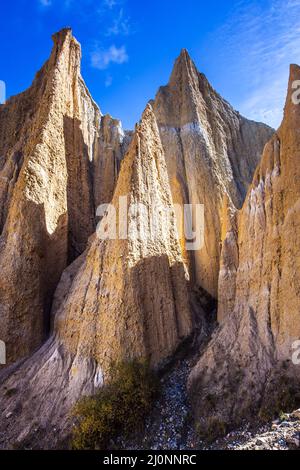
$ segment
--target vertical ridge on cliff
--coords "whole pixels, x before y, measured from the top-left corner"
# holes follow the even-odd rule
[[[110,351],[110,358],[116,354],[116,359],[139,354],[150,357],[153,364],[157,364],[163,357],[167,358],[179,343],[179,339],[187,336],[191,328],[185,274],[178,243],[175,220],[159,220],[157,226],[152,224],[168,209],[172,214],[172,203],[163,151],[161,145],[156,122],[151,108],[149,105],[143,115],[141,122],[137,127],[126,157],[123,163],[112,202],[116,215],[109,213],[101,222],[99,231],[110,231],[115,218],[118,222],[118,227],[128,218],[128,239],[120,239],[117,232],[115,240],[100,241],[96,238],[88,252],[86,268],[81,277],[88,282],[87,290],[82,288],[82,283],[79,276],[78,287],[83,296],[82,303],[77,299],[76,290],[70,294],[68,305],[64,305],[63,318],[59,312],[57,318],[58,331],[63,331],[64,342],[73,344],[74,331],[70,331],[65,316],[70,316],[72,324],[76,324],[76,319],[82,309],[86,310],[86,322],[91,323],[88,312],[97,312],[95,329],[99,328],[98,339],[94,346],[100,351],[92,353],[98,356]],[[127,198],[129,214],[123,213],[120,198]],[[90,279],[94,279],[100,290],[96,302],[94,289]],[[87,329],[81,322],[78,326],[85,338]],[[86,347],[92,347],[91,339],[88,334]],[[124,331],[130,331],[129,337],[124,337]],[[153,220],[149,215],[155,210]],[[74,345],[74,352],[78,350],[78,345]],[[152,293],[156,290],[155,299]],[[101,296],[102,291],[107,294]],[[168,323],[169,329],[165,329]]]
[[[120,121],[102,113],[90,95],[80,72],[81,48],[70,29],[66,28],[53,36],[54,45],[49,59],[38,73],[31,88],[0,106],[0,337],[6,344],[8,367],[0,369],[0,447],[23,446],[53,448],[70,435],[71,426],[70,410],[79,397],[92,394],[111,380],[111,364],[132,359],[146,359],[152,368],[159,369],[168,364],[180,345],[194,333],[193,348],[205,349],[202,340],[212,324],[211,318],[199,325],[191,313],[202,314],[202,303],[206,305],[207,315],[213,316],[209,306],[218,298],[218,327],[191,374],[188,386],[196,417],[201,427],[225,429],[254,413],[264,414],[282,392],[279,402],[285,406],[287,396],[294,403],[299,399],[299,373],[291,363],[292,345],[300,337],[300,259],[298,255],[300,235],[299,203],[300,199],[300,107],[293,101],[294,83],[300,79],[300,66],[291,66],[287,98],[282,126],[275,133],[268,126],[245,119],[224,100],[197,69],[185,48],[175,62],[168,85],[160,88],[154,100],[148,104],[134,132],[124,132]],[[177,220],[176,205],[204,205],[204,246],[196,251],[187,251],[186,219]]]
[[[223,268],[220,273],[220,284],[224,287],[219,296],[219,319],[222,324],[209,346],[190,376],[190,390],[198,419],[207,427],[208,416],[224,424],[237,425],[243,417],[250,417],[254,413],[260,417],[270,417],[274,414],[298,406],[300,401],[299,386],[300,382],[299,369],[293,362],[293,345],[300,337],[299,311],[300,307],[299,283],[300,273],[299,251],[300,229],[299,209],[300,191],[300,172],[298,163],[300,159],[300,106],[293,101],[294,82],[300,79],[300,66],[291,66],[283,123],[266,146],[241,211],[237,215],[237,227],[231,226],[223,246]],[[213,401],[208,402],[208,396],[213,396]]]
[[[132,137],[132,133],[123,130],[121,122],[117,119],[113,119],[109,114],[101,117],[98,142],[94,160],[93,169],[94,192],[95,206],[97,207],[101,205],[110,203],[112,199],[119,173],[122,160],[127,151]]]
[[[241,206],[264,146],[274,131],[267,126],[250,121],[244,118],[215,92],[204,75],[199,72],[184,48],[175,63],[168,85],[160,88],[153,103],[154,110],[158,123],[165,152],[174,203],[183,204],[204,204],[205,216],[205,244],[203,248],[194,253],[186,253],[183,249],[183,255],[188,265],[194,283],[207,291],[213,297],[217,298],[220,261],[220,250],[222,226],[223,202],[225,194],[232,208]],[[179,233],[184,247],[184,233]]]
[[[148,359],[152,368],[160,367],[172,356],[182,341],[190,335],[192,330],[192,320],[189,305],[186,274],[180,250],[166,166],[158,129],[152,109],[148,105],[136,130],[121,169],[113,199],[116,217],[112,208],[108,209],[101,222],[96,235],[91,238],[87,251],[65,270],[57,289],[53,306],[54,333],[44,346],[16,370],[7,374],[0,387],[1,402],[1,428],[4,432],[4,439],[0,445],[5,446],[10,442],[22,444],[29,439],[33,446],[54,447],[57,441],[70,432],[69,409],[84,394],[90,394],[109,380],[109,370],[111,362],[137,358]],[[108,234],[113,228],[116,219],[118,228],[122,224],[128,217],[128,237],[100,239],[99,234]],[[125,196],[129,202],[128,212],[122,212],[122,200]],[[22,398],[22,410],[16,410],[15,403]],[[16,389],[13,398],[7,391],[12,388]],[[155,210],[154,218],[150,217],[151,210]],[[31,405],[34,396],[34,410]],[[54,427],[57,434],[51,434]],[[4,418],[9,412],[9,420]]]
[[[69,29],[64,29],[53,36],[54,43],[50,58],[38,73],[31,87],[23,93],[8,100],[0,109],[0,269],[2,274],[0,282],[0,337],[7,345],[7,362],[11,363],[33,352],[45,338],[49,327],[49,314],[54,290],[65,267],[85,250],[89,236],[94,232],[96,224],[95,215],[96,203],[94,187],[106,184],[98,170],[102,159],[110,161],[101,145],[99,131],[101,124],[101,113],[89,94],[80,73],[81,48]],[[117,177],[110,183],[112,189]],[[121,159],[121,149],[117,158]]]

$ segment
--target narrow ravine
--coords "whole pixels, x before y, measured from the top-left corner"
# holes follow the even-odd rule
[[[129,450],[145,449],[158,450],[192,449],[195,441],[195,437],[191,420],[191,411],[186,388],[187,380],[191,367],[192,359],[179,359],[172,368],[161,380],[161,389],[160,396],[155,404],[152,412],[146,421],[143,432],[129,440],[119,440],[117,445]]]
[[[129,450],[236,450],[300,450],[300,410],[287,414],[263,426],[253,429],[247,423],[240,429],[230,432],[226,437],[218,439],[210,443],[201,440],[194,428],[192,413],[188,398],[186,386],[188,376],[195,358],[178,360],[169,373],[164,376],[161,381],[162,388],[160,396],[154,406],[153,411],[147,420],[143,431],[129,440],[120,439],[116,442],[112,443],[113,447]]]

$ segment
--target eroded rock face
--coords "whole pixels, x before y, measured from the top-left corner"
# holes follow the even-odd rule
[[[189,334],[191,327],[185,273],[178,242],[175,219],[168,221],[162,216],[155,235],[153,221],[147,214],[155,208],[156,219],[168,208],[172,213],[172,201],[164,157],[155,119],[150,105],[144,113],[141,123],[136,130],[134,138],[122,167],[112,204],[116,209],[116,219],[119,228],[127,213],[122,213],[122,203],[119,198],[126,198],[130,205],[128,219],[128,238],[113,240],[102,241],[96,238],[89,250],[85,263],[73,284],[67,300],[57,313],[56,318],[57,331],[74,354],[83,351],[85,355],[95,357],[105,369],[112,359],[121,360],[127,357],[148,357],[152,365],[156,365],[175,351],[181,340]],[[114,221],[114,214],[109,212],[101,222],[100,231],[109,233]],[[143,204],[145,209],[135,212],[132,207],[138,204]],[[68,327],[71,324],[78,327],[77,333]],[[78,321],[81,311],[85,311],[85,317]]]
[[[223,203],[224,195],[228,196],[231,207],[241,207],[264,146],[274,132],[268,126],[250,121],[244,118],[214,91],[203,74],[199,73],[185,49],[177,60],[168,85],[160,89],[153,104],[165,152],[173,199],[176,204],[204,204],[205,216],[205,245],[201,250],[194,253],[186,253],[185,248],[184,232],[182,228],[180,236],[183,255],[189,267],[192,278],[197,285],[205,289],[211,295],[217,299],[222,225]]]
[[[50,59],[38,74],[31,88],[26,92],[10,100],[1,109],[1,130],[4,129],[1,141],[2,221],[3,229],[0,242],[0,268],[2,274],[0,284],[0,337],[6,342],[8,363],[27,355],[40,345],[45,336],[52,294],[70,256],[81,249],[94,227],[94,213],[91,189],[89,185],[89,153],[95,137],[99,112],[91,100],[80,78],[80,47],[68,29],[54,36],[54,46]]]
[[[291,69],[287,100],[282,125],[266,146],[243,207],[238,215],[237,232],[231,224],[223,246],[223,267],[220,273],[220,286],[224,287],[219,296],[221,327],[190,376],[189,385],[197,417],[205,428],[210,418],[216,424],[237,424],[242,417],[256,416],[260,410],[260,416],[294,406],[300,399],[300,375],[299,366],[292,365],[293,343],[300,338],[300,293],[299,289],[300,269],[299,247],[300,239],[300,172],[299,168],[300,154],[300,107],[292,102],[293,82],[300,79],[300,66],[293,65]]]
[[[53,294],[64,268],[85,250],[89,236],[94,233],[96,225],[95,212],[98,188],[108,184],[113,188],[116,177],[107,182],[111,175],[104,172],[102,180],[103,160],[108,167],[112,155],[101,146],[105,118],[101,118],[101,113],[91,97],[80,75],[81,48],[67,28],[53,37],[54,45],[51,56],[34,80],[31,88],[0,106],[0,235],[0,338],[6,342],[8,364],[35,351],[45,337],[49,327],[49,315]],[[119,142],[118,133],[106,136],[106,144],[117,147]],[[122,151],[118,150],[118,160],[122,159]],[[123,135],[119,123],[119,132]]]
[[[122,165],[113,200],[118,220],[124,221],[119,198],[127,196],[129,204],[143,204],[147,211],[130,209],[128,215],[128,239],[102,240],[96,234],[91,238],[89,248],[64,273],[57,289],[53,306],[54,334],[42,348],[15,371],[7,371],[0,388],[2,447],[30,441],[30,445],[44,448],[53,447],[70,431],[69,412],[72,405],[84,394],[92,393],[108,379],[108,368],[111,362],[132,358],[148,358],[152,367],[158,367],[174,353],[180,344],[192,331],[192,320],[189,307],[186,274],[176,229],[176,220],[172,217],[168,220],[163,216],[153,238],[153,222],[147,215],[154,206],[160,214],[169,209],[172,213],[172,200],[165,161],[157,125],[152,109],[148,105],[141,122],[137,127],[127,155]],[[109,231],[114,220],[113,212],[108,211],[100,224],[98,235]],[[21,408],[15,405],[22,401]],[[31,407],[33,396],[35,405]],[[57,433],[51,434],[54,427]]]
[[[132,137],[132,133],[123,130],[121,122],[117,119],[113,119],[109,114],[101,117],[98,145],[95,155],[93,176],[94,182],[94,190],[95,204],[97,209],[101,204],[107,204],[111,202],[115,188],[120,169],[121,163],[128,149]]]
[[[190,302],[195,313],[200,312],[196,294],[189,299],[187,280],[189,276],[207,302],[219,296],[219,321],[223,324],[191,374],[189,387],[197,417],[205,427],[236,423],[242,417],[263,407],[273,391],[279,390],[284,368],[284,382],[298,387],[297,374],[289,362],[292,342],[300,337],[299,306],[299,209],[300,173],[295,162],[299,157],[299,108],[291,103],[292,82],[300,78],[299,67],[292,68],[284,123],[267,145],[244,204],[240,210],[263,148],[273,131],[265,125],[246,120],[215,92],[184,50],[177,60],[168,86],[160,89],[153,104],[148,106],[133,136],[123,131],[119,121],[102,114],[90,96],[80,74],[80,47],[68,29],[54,35],[54,48],[49,60],[38,74],[31,88],[0,108],[0,338],[6,342],[9,364],[34,353],[30,358],[1,371],[0,400],[0,447],[27,446],[55,449],[70,432],[70,408],[83,395],[93,393],[108,380],[110,362],[133,358],[148,358],[152,367],[158,368],[172,356],[181,343],[193,331]],[[187,252],[182,225],[178,231],[174,214],[174,204],[205,204],[205,245],[199,252]],[[112,200],[115,209],[101,215],[101,222],[96,233],[95,208]],[[123,213],[125,200],[130,207],[128,217]],[[50,322],[53,328],[50,338],[40,347],[49,332]],[[117,232],[112,236],[114,221]]]

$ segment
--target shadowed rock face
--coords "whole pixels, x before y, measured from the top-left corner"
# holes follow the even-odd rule
[[[223,247],[223,265],[220,273],[219,318],[222,324],[209,346],[190,376],[189,387],[197,417],[205,425],[209,415],[224,423],[237,424],[242,417],[256,415],[273,409],[278,411],[276,401],[282,408],[296,405],[300,400],[300,368],[292,365],[293,343],[300,338],[300,260],[299,256],[300,232],[300,133],[300,107],[292,102],[293,82],[300,79],[300,67],[295,65],[291,69],[284,118],[281,126],[265,148],[262,159],[256,171],[243,208],[231,220],[237,220],[237,224],[230,224]]]
[[[298,386],[298,376],[290,363],[292,342],[300,337],[299,306],[299,208],[300,176],[298,165],[300,145],[298,131],[300,122],[299,109],[291,100],[292,82],[300,78],[299,66],[292,66],[284,123],[265,147],[262,160],[253,176],[263,148],[274,132],[265,125],[246,120],[215,92],[184,50],[177,60],[168,85],[160,89],[152,106],[148,105],[134,134],[123,131],[119,121],[101,114],[85,86],[80,74],[80,46],[67,28],[55,35],[51,57],[38,74],[31,88],[0,107],[0,336],[6,343],[9,365],[21,361],[0,371],[0,447],[26,446],[43,448],[56,447],[69,435],[71,427],[69,411],[82,395],[93,393],[110,379],[108,372],[111,362],[132,358],[147,358],[153,368],[159,368],[170,359],[178,347],[192,332],[190,301],[196,313],[200,309],[195,296],[190,300],[186,282],[189,276],[207,301],[219,297],[219,320],[222,324],[190,376],[189,388],[197,418],[208,428],[211,419],[231,424],[262,408],[282,382]],[[174,204],[205,204],[205,246],[199,252],[186,252],[183,226],[178,230],[174,214]],[[115,209],[105,213],[96,232],[95,208],[112,200]],[[99,234],[110,234],[115,221],[117,230],[115,238],[100,239]],[[125,197],[130,208],[127,217],[122,212]],[[123,229],[127,219],[128,236],[120,236],[119,229]]]
[[[127,357],[147,357],[154,366],[170,356],[175,351],[181,340],[187,336],[191,330],[185,272],[178,242],[175,218],[168,223],[167,218],[162,218],[154,236],[152,236],[153,224],[148,214],[154,207],[158,217],[166,208],[172,211],[172,201],[164,157],[156,122],[150,105],[144,113],[141,123],[137,127],[134,137],[122,166],[112,203],[116,210],[117,227],[127,216],[121,212],[120,197],[125,197],[130,205],[128,219],[128,238],[111,240],[102,241],[96,236],[89,250],[83,266],[77,276],[66,301],[61,305],[56,315],[56,323],[58,334],[69,348],[75,354],[81,351],[83,355],[95,357],[105,370],[112,359],[121,360]],[[113,225],[115,215],[109,212],[102,221],[99,230],[108,233]],[[139,210],[135,213],[131,207],[142,203],[147,212]],[[70,328],[71,323],[76,329]],[[83,318],[80,312],[84,312]]]
[[[11,99],[0,108],[0,266],[1,273],[0,288],[0,338],[6,342],[8,364],[31,353],[41,344],[49,328],[49,314],[54,290],[65,267],[85,250],[88,238],[95,230],[95,204],[99,203],[95,197],[99,186],[108,184],[101,179],[102,159],[109,165],[111,157],[101,145],[101,114],[85,86],[80,74],[81,49],[67,28],[54,36],[54,46],[50,58],[37,75],[31,87],[23,93]],[[114,135],[109,135],[105,141],[118,149],[118,159],[122,159],[122,148],[123,134],[120,124]],[[116,177],[110,183],[112,189],[116,181]]]
[[[127,131],[123,131],[121,121],[114,119],[109,115],[104,115],[101,119],[97,152],[96,153],[94,163],[93,177],[94,181],[94,195],[96,208],[102,204],[108,204],[112,199],[121,165],[123,158],[127,151],[132,137],[132,133]]]
[[[204,75],[199,73],[186,50],[183,50],[176,62],[168,85],[159,89],[153,104],[165,152],[172,193],[174,202],[180,204],[205,204],[205,246],[199,252],[187,253],[184,248],[184,237],[183,228],[180,237],[184,257],[189,266],[191,275],[195,283],[206,290],[211,295],[217,299],[220,259],[220,247],[222,240],[222,226],[223,202],[225,195],[231,207],[241,207],[265,144],[274,132],[268,126],[250,121],[244,118],[214,91]]]
[[[41,349],[14,371],[6,371],[0,387],[1,431],[0,446],[5,447],[20,443],[43,448],[54,447],[70,432],[69,409],[84,394],[92,393],[108,379],[108,368],[111,362],[132,358],[148,358],[152,367],[158,367],[171,357],[181,343],[192,332],[192,325],[187,288],[186,274],[181,254],[174,218],[162,218],[154,239],[152,222],[144,213],[131,210],[128,215],[128,240],[100,240],[98,236],[91,237],[88,249],[64,273],[57,289],[53,305],[54,334]],[[172,200],[164,156],[157,125],[152,109],[148,106],[137,128],[128,152],[122,165],[112,204],[117,208],[117,221],[120,214],[119,197],[127,196],[130,204],[143,204],[148,213],[154,207],[161,213],[167,208],[172,212]],[[104,232],[111,227],[112,213],[106,213],[98,230]]]

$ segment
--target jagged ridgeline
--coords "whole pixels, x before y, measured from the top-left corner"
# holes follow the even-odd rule
[[[120,122],[103,116],[87,90],[80,73],[81,49],[70,30],[64,30],[54,36],[54,47],[50,58],[36,77],[31,88],[22,94],[10,99],[0,110],[0,169],[1,173],[0,186],[0,265],[2,274],[0,284],[0,336],[7,344],[7,359],[10,363],[27,356],[43,343],[49,331],[49,319],[54,291],[66,266],[85,250],[89,236],[95,231],[95,212],[98,205],[111,201],[122,159],[128,147],[131,135],[123,131]],[[186,52],[182,52],[176,63],[168,86],[159,90],[153,106],[164,149],[173,201],[180,204],[205,204],[205,247],[193,254],[186,252],[184,232],[179,233],[182,254],[194,283],[216,298],[220,251],[223,196],[228,193],[230,202],[236,206],[241,204],[265,143],[273,132],[266,126],[248,121],[235,112],[210,86],[204,76],[199,73]]]
[[[219,281],[219,320],[222,326],[216,333],[208,348],[191,374],[189,382],[190,392],[198,419],[205,430],[211,420],[224,429],[240,423],[243,418],[269,419],[282,411],[291,411],[300,404],[300,368],[293,361],[295,343],[300,337],[300,259],[299,255],[300,239],[300,137],[299,133],[300,119],[300,106],[293,101],[294,85],[300,78],[300,67],[292,64],[283,121],[279,129],[265,147],[261,161],[257,168],[242,209],[236,213],[228,213],[228,230],[223,244],[222,265]]]
[[[211,315],[199,301],[199,292],[219,302],[219,320],[225,324],[216,334],[191,376],[189,385],[196,416],[201,421],[203,410],[210,410],[205,401],[206,390],[219,384],[215,402],[218,409],[225,406],[221,399],[221,388],[227,386],[227,369],[233,373],[242,365],[250,370],[259,387],[271,367],[287,359],[290,341],[297,333],[299,264],[295,261],[298,235],[297,214],[298,175],[288,163],[299,156],[299,143],[294,135],[299,115],[287,102],[284,122],[277,134],[266,125],[245,119],[215,92],[184,50],[177,59],[168,85],[159,89],[155,99],[148,104],[134,132],[125,132],[118,120],[103,116],[87,90],[80,73],[81,47],[67,28],[55,35],[53,51],[29,89],[0,106],[0,337],[6,343],[7,365],[0,373],[1,448],[20,446],[56,448],[71,434],[70,410],[83,395],[91,395],[110,381],[110,363],[136,359],[147,360],[153,369],[165,367],[185,340],[203,330],[200,318]],[[148,214],[155,207],[160,214],[167,208],[173,214],[175,204],[204,204],[204,246],[197,251],[187,252],[184,229],[173,217],[166,219],[153,239],[150,218],[128,213],[128,238],[101,240],[96,231],[96,209],[100,204],[112,202],[118,221],[121,212],[120,199],[126,196],[132,204],[142,204]],[[251,407],[251,390],[257,392],[240,373],[237,393],[243,395],[243,387],[250,387],[243,411],[245,415]],[[110,225],[111,215],[109,210],[100,222],[100,231]],[[291,308],[282,312],[284,291],[291,299]],[[222,418],[226,423],[235,418],[234,413]],[[291,317],[297,328],[286,326]],[[216,372],[223,369],[224,383]],[[199,337],[194,343],[201,346]]]
[[[28,355],[41,345],[49,332],[49,321],[53,294],[63,271],[67,265],[85,250],[89,236],[94,233],[96,226],[95,214],[98,204],[110,202],[114,189],[121,160],[128,146],[128,137],[123,131],[120,123],[107,116],[103,117],[90,95],[80,75],[81,48],[69,29],[53,35],[54,45],[50,58],[38,73],[31,87],[23,93],[11,99],[0,108],[0,242],[0,338],[6,342],[7,362],[10,363]]]
[[[240,208],[243,202],[265,144],[271,137],[274,131],[266,125],[247,120],[232,108],[211,86],[205,76],[198,71],[186,50],[182,51],[176,62],[168,85],[160,88],[153,103],[154,112],[157,120],[165,153],[173,199],[177,204],[204,204],[205,240],[203,249],[187,254],[184,249],[185,241],[183,230],[179,233],[184,257],[187,263],[193,283],[208,292],[212,297],[217,298],[221,248],[224,199],[229,201],[230,207]]]

